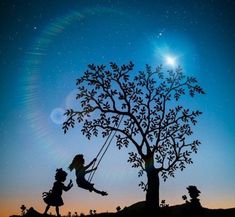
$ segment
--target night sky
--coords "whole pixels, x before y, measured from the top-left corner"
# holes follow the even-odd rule
[[[74,174],[69,172],[67,168],[75,154],[84,153],[87,164],[94,158],[105,140],[100,138],[89,141],[80,133],[81,125],[64,135],[62,130],[63,114],[66,108],[76,108],[75,95],[75,81],[85,71],[88,64],[107,64],[111,61],[121,64],[133,61],[136,71],[143,70],[146,63],[154,67],[162,63],[164,67],[173,67],[173,63],[166,60],[170,57],[175,61],[174,65],[182,65],[186,75],[195,76],[207,94],[196,98],[189,105],[204,112],[194,130],[195,135],[202,143],[197,154],[193,156],[194,165],[190,165],[182,172],[178,172],[175,178],[170,178],[165,182],[161,181],[160,198],[171,205],[184,203],[181,196],[187,194],[186,187],[193,184],[202,192],[200,197],[202,205],[211,208],[224,208],[235,207],[235,102],[234,98],[235,88],[235,1],[223,0],[185,1],[170,0],[96,1],[53,1],[0,0],[0,82],[1,99],[0,114],[1,137],[0,150],[0,215],[4,217],[20,213],[20,205],[25,204],[27,208],[32,206],[40,212],[44,212],[45,204],[42,199],[42,192],[47,191],[52,187],[56,168],[62,168],[68,172],[67,183],[71,177],[75,185],[70,191],[62,193],[65,205],[61,208],[61,213],[73,212],[86,213],[91,209],[114,212],[117,206],[124,207],[145,199],[145,193],[138,186],[140,180],[136,171],[127,162],[128,150],[118,150],[115,144],[111,146],[100,165],[93,180],[97,188],[108,192],[109,196],[105,197],[77,188]]]

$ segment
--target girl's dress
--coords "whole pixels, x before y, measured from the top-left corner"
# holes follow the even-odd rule
[[[62,196],[62,192],[65,187],[63,183],[58,181],[55,181],[52,190],[50,192],[46,193],[46,197],[43,198],[45,199],[43,199],[45,203],[51,206],[62,206],[64,204],[63,201]]]
[[[85,169],[86,168],[82,167],[76,170],[76,177],[77,177],[76,181],[78,186],[84,189],[86,189],[90,191],[94,190],[93,189],[94,184],[93,184],[89,182],[85,179],[85,173],[86,175]]]

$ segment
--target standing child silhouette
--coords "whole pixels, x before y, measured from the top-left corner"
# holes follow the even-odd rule
[[[76,178],[77,185],[81,188],[88,190],[91,192],[93,191],[104,196],[108,195],[107,192],[98,190],[94,188],[94,184],[89,182],[85,179],[85,175],[97,169],[97,168],[92,169],[88,170],[88,169],[96,160],[95,158],[91,163],[86,166],[84,166],[85,161],[82,154],[79,154],[75,156],[72,162],[68,167],[71,172],[74,168],[77,180]]]
[[[49,211],[50,206],[55,206],[57,216],[60,216],[59,211],[59,206],[61,206],[64,204],[62,198],[62,194],[63,190],[66,191],[67,191],[72,188],[73,184],[71,179],[69,183],[66,187],[63,183],[66,179],[67,175],[67,173],[60,168],[56,170],[55,179],[56,181],[54,182],[52,190],[49,191],[51,192],[45,192],[43,193],[44,199],[43,199],[47,206],[45,210],[44,214],[47,214],[48,209]]]

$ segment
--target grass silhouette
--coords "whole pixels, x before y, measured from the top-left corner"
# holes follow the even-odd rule
[[[190,209],[187,203],[183,204],[171,206],[161,207],[159,212],[159,209],[158,212],[159,214],[157,216],[155,210],[152,210],[146,209],[145,205],[145,201],[140,201],[130,206],[120,210],[116,212],[102,213],[95,213],[86,215],[82,214],[77,214],[77,216],[84,216],[88,217],[92,216],[103,217],[111,217],[109,216],[116,217],[151,217],[155,216],[162,217],[213,217],[234,217],[235,215],[235,206],[234,208],[224,209],[211,209],[203,207],[197,210],[190,210]],[[40,213],[33,208],[31,206],[23,216],[26,217],[55,217],[52,215],[45,215]],[[21,215],[13,215],[9,217],[19,217],[23,215]]]

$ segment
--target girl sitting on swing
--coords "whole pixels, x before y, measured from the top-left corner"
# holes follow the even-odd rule
[[[76,178],[77,185],[82,188],[90,191],[91,192],[93,191],[104,196],[108,195],[107,192],[103,191],[100,191],[94,188],[94,184],[86,180],[85,177],[86,174],[91,172],[97,169],[97,168],[92,169],[88,170],[88,169],[96,160],[96,158],[89,164],[86,166],[84,166],[85,161],[82,154],[79,154],[75,156],[72,162],[69,166],[68,168],[71,172],[74,168],[77,180]]]

